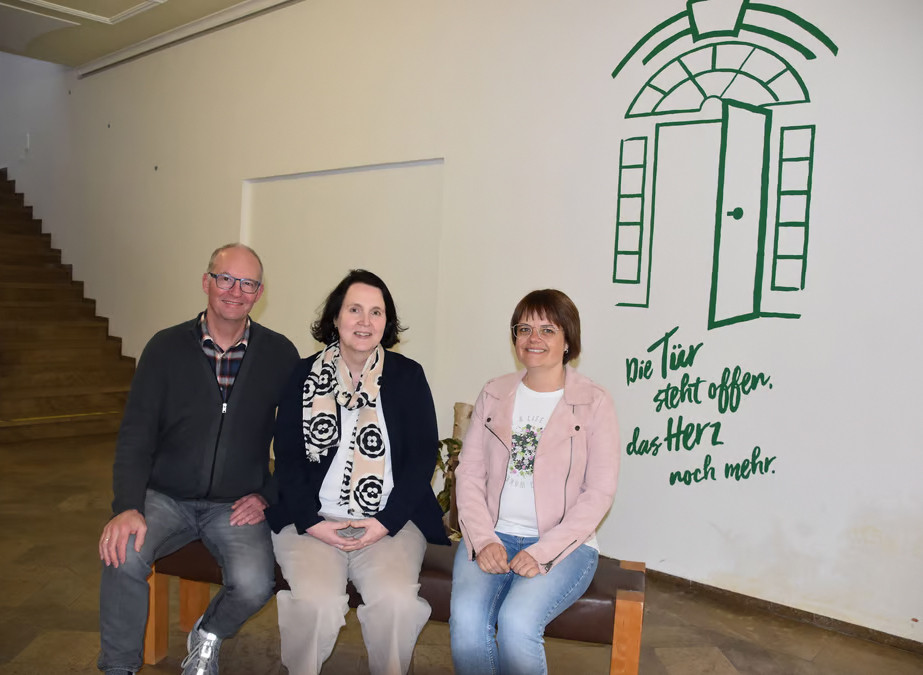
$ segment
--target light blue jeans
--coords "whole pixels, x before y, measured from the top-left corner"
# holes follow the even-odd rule
[[[454,565],[451,599],[450,630],[452,655],[456,675],[544,675],[547,671],[543,634],[546,625],[582,596],[591,582],[598,563],[598,551],[583,544],[564,558],[547,573],[530,578],[522,577],[511,571],[505,574],[491,574],[483,572],[475,561],[468,560],[466,547],[462,544],[458,548]],[[497,532],[510,560],[521,550],[535,543],[537,538],[513,536]]]
[[[264,521],[255,525],[230,526],[231,504],[199,500],[175,500],[159,492],[147,490],[144,511],[148,531],[140,553],[134,550],[134,535],[129,539],[125,563],[117,568],[103,565],[100,592],[100,616],[101,650],[98,663],[99,670],[122,669],[135,672],[141,669],[144,634],[148,609],[148,578],[154,561],[175,551],[195,539],[201,539],[222,567],[223,585],[206,610],[200,626],[222,638],[232,636],[248,618],[261,609],[271,596],[274,585],[274,560],[268,524]]]

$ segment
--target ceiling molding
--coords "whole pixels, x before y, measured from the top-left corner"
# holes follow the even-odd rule
[[[41,12],[37,12],[33,9],[27,9],[24,7],[17,7],[16,5],[12,5],[6,2],[0,2],[0,7],[8,7],[16,13],[23,12],[27,14],[31,14],[34,16],[40,16],[53,21],[71,25],[72,26],[80,26],[79,22],[68,19],[63,19],[60,17],[49,14],[45,14]]]
[[[74,25],[80,25],[78,22],[72,21],[33,10],[9,4],[5,2],[0,2],[0,6],[6,7],[17,12],[21,12],[42,17],[67,24]]]
[[[152,52],[239,21],[288,4],[292,4],[302,0],[244,0],[238,4],[172,30],[160,34],[82,65],[76,68],[79,78],[85,77]]]
[[[30,10],[16,7],[0,2],[0,44],[18,51],[24,51],[31,41],[49,32],[63,28],[78,26],[80,25],[76,22]]]
[[[85,19],[108,25],[113,25],[144,12],[169,0],[145,0],[139,4],[110,17],[98,15],[44,0],[20,0],[21,2],[39,7],[59,13],[74,16]]]

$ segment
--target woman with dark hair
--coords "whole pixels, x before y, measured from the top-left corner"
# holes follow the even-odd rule
[[[373,674],[406,674],[418,635],[430,614],[429,604],[418,596],[418,577],[427,541],[448,545],[439,507],[430,484],[439,448],[434,403],[421,365],[386,348],[396,345],[402,330],[389,289],[379,277],[365,270],[352,270],[329,295],[311,333],[326,349],[302,361],[293,374],[278,410],[274,447],[280,499],[266,514],[272,528],[275,556],[291,589],[277,594],[282,660],[292,675],[316,674],[330,654],[348,609],[347,580],[351,580],[364,600],[357,611]]]
[[[586,592],[599,561],[595,530],[613,502],[619,466],[619,439],[614,405],[608,392],[566,364],[580,355],[580,323],[578,309],[563,292],[548,289],[529,292],[515,308],[509,325],[517,358],[526,369],[488,381],[479,395],[456,469],[456,489],[460,527],[465,545],[459,546],[454,565],[450,621],[452,653],[456,675],[540,675],[547,672],[543,637],[545,626]]]

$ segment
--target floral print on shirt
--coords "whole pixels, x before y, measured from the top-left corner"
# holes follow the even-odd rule
[[[531,485],[536,450],[543,428],[528,423],[515,430],[512,436],[512,449],[508,469],[507,482],[515,483],[521,486]]]

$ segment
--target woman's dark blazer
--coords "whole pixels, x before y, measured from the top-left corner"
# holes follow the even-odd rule
[[[394,485],[385,507],[374,516],[394,535],[410,520],[418,527],[430,543],[449,544],[442,520],[442,513],[432,489],[431,482],[439,449],[436,416],[431,392],[420,364],[396,352],[386,351],[380,391],[389,441]],[[276,532],[293,522],[299,534],[324,519],[318,514],[320,508],[319,493],[334,454],[330,451],[317,462],[310,462],[306,456],[303,432],[303,384],[320,352],[298,363],[284,391],[278,410],[274,436],[275,474],[279,490],[278,502],[270,506],[266,513],[271,528]]]

